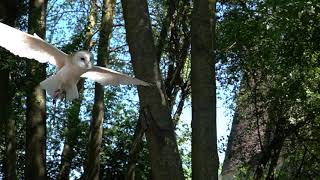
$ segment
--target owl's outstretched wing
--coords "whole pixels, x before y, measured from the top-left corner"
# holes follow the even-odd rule
[[[83,74],[81,77],[85,77],[89,79],[97,82],[103,85],[120,85],[118,84],[126,85],[130,84],[137,85],[149,86],[150,84],[141,80],[129,76],[112,70],[104,67],[97,66],[93,66],[90,70]]]
[[[15,55],[31,59],[35,59],[41,63],[45,63],[48,62],[56,66],[60,69],[65,63],[68,57],[68,55],[58,49],[50,44],[41,39],[40,37],[35,34],[33,36],[4,24],[0,22],[0,46],[8,50]]]

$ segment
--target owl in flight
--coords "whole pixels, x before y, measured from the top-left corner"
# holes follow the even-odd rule
[[[85,51],[80,51],[70,55],[68,55],[58,49],[45,41],[35,34],[33,36],[1,23],[0,24],[0,46],[8,50],[15,55],[39,61],[40,63],[44,63],[48,62],[56,66],[57,70],[56,74],[51,76],[40,83],[41,88],[46,90],[48,94],[55,99],[64,97],[68,100],[72,100],[79,97],[77,86],[77,83],[82,76],[104,85],[115,85],[124,84],[122,85],[130,84],[147,86],[150,84],[143,81],[104,67],[96,66],[92,65],[89,52]]]

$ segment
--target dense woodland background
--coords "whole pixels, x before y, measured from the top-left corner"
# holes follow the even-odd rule
[[[31,60],[16,57],[0,48],[0,179],[148,179],[218,179],[218,174],[223,179],[320,179],[320,2],[316,0],[220,0],[164,0],[89,0],[1,0],[0,5],[0,20],[4,23],[30,33],[36,33],[68,54],[80,50],[91,50],[95,63],[134,76],[155,85],[148,87],[118,86],[101,86],[85,80],[79,82],[80,98],[72,102],[53,101],[37,84],[55,71],[54,67]],[[234,113],[229,138],[216,136],[216,99],[220,97],[227,97],[226,103]],[[192,122],[186,122],[181,116],[184,109],[192,105]],[[224,162],[218,161],[218,151],[226,153]],[[220,89],[224,94],[216,94],[216,89]]]

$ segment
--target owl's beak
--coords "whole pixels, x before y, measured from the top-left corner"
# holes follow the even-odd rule
[[[92,64],[91,60],[89,63],[88,61],[87,68],[87,69],[91,69],[93,65]]]

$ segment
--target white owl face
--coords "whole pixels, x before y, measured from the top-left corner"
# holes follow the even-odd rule
[[[73,57],[73,63],[80,67],[80,68],[87,69],[91,69],[92,67],[92,62],[90,60],[90,53],[86,51],[78,51],[80,52],[76,52]]]

